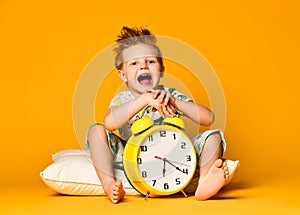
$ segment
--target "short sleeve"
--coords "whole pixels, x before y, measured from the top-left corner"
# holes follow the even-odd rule
[[[130,101],[134,99],[133,95],[129,92],[131,91],[125,90],[127,91],[120,92],[116,95],[115,96],[111,101],[109,107],[114,106],[119,106]]]
[[[168,92],[171,93],[172,96],[176,99],[177,99],[187,102],[193,102],[193,100],[185,95],[178,91],[174,88],[167,88]]]

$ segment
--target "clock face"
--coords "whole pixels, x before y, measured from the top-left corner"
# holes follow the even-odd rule
[[[139,147],[139,150],[137,160],[139,172],[143,180],[151,187],[159,192],[168,194],[177,192],[183,189],[189,182],[193,176],[196,166],[196,157],[194,147],[188,137],[182,132],[167,127],[165,128],[155,129],[146,135]]]

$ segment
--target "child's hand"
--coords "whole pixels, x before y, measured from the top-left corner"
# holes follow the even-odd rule
[[[176,114],[176,107],[175,100],[171,94],[166,91],[162,90],[149,90],[148,93],[149,91],[152,95],[152,100],[149,105],[152,106],[158,110],[163,117],[174,117]]]

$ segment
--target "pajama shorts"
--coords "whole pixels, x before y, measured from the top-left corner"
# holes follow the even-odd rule
[[[106,130],[107,139],[108,141],[108,145],[114,158],[114,169],[118,172],[120,177],[116,179],[122,180],[122,181],[127,179],[122,173],[120,175],[120,171],[124,172],[124,170],[122,162],[122,157],[125,145],[126,145],[126,141],[113,132]],[[211,135],[215,134],[219,134],[220,137],[222,142],[223,152],[222,151],[223,154],[226,150],[226,144],[222,130],[218,129],[215,129],[211,130],[207,130],[191,138],[192,143],[193,142],[196,152],[199,161],[199,159],[205,144],[207,138]],[[189,184],[184,190],[189,193],[193,193],[196,189],[198,184],[199,176],[199,168],[196,168],[196,171],[192,180]],[[91,128],[98,125],[102,125],[102,123],[95,123],[89,128]],[[89,150],[89,144],[87,138],[86,141],[86,146]]]

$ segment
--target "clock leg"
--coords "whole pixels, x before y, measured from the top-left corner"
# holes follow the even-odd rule
[[[185,194],[184,190],[181,190],[182,194],[187,198],[188,197],[186,193]]]
[[[147,200],[148,200],[150,194],[149,190],[146,194],[144,199]]]

